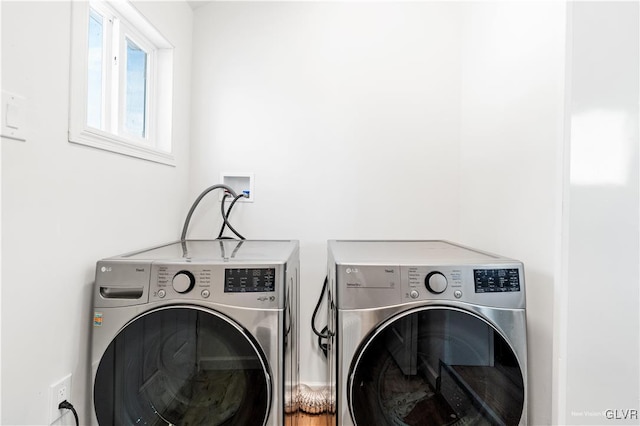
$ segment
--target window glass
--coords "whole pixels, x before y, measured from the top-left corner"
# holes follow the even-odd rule
[[[104,32],[103,17],[92,8],[90,12],[88,34],[88,73],[87,104],[87,125],[94,128],[103,129],[102,111],[103,99],[103,63],[104,59],[103,48]]]
[[[172,150],[173,46],[129,1],[117,1],[90,0],[72,2],[72,22],[70,96],[69,141],[76,143],[168,165],[176,165]]]
[[[144,138],[146,135],[146,114],[147,82],[147,67],[148,57],[147,53],[127,37],[126,42],[126,102],[124,124],[125,130],[129,133],[138,137]]]

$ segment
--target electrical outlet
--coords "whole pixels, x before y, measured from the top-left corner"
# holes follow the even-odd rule
[[[49,425],[53,424],[56,421],[64,414],[66,410],[60,410],[58,407],[60,403],[65,400],[69,400],[71,391],[71,381],[72,375],[69,374],[56,383],[50,386],[49,393]]]

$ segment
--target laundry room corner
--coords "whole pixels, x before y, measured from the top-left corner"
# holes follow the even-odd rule
[[[184,326],[179,333],[185,344],[166,345],[178,361],[171,363],[175,388],[182,392],[184,372],[204,359],[209,368],[197,371],[208,385],[221,377],[237,359],[259,377],[221,380],[250,392],[229,392],[242,424],[251,423],[253,412],[236,408],[250,406],[255,382],[264,426],[290,424],[299,410],[322,422],[333,414],[337,362],[343,382],[388,369],[393,362],[413,376],[417,354],[404,366],[394,354],[377,360],[350,341],[349,357],[332,353],[321,330],[334,319],[338,277],[355,272],[348,266],[337,268],[335,252],[371,271],[387,262],[368,262],[380,241],[388,262],[412,264],[413,287],[399,292],[395,282],[409,283],[409,266],[403,265],[402,280],[387,280],[373,310],[366,300],[340,306],[354,323],[372,322],[372,310],[410,316],[431,359],[421,365],[430,390],[440,390],[445,357],[478,367],[501,367],[512,381],[517,408],[501,423],[527,425],[637,425],[640,406],[640,21],[639,1],[357,1],[59,0],[0,0],[0,76],[3,95],[0,163],[0,425],[73,425],[72,412],[58,419],[49,398],[61,388],[80,415],[80,424],[114,423],[120,409],[107,396],[94,402],[96,382],[103,397],[121,390],[131,396],[156,378],[115,380],[108,364],[99,375],[101,359],[120,356],[143,372],[141,325],[164,316]],[[74,117],[86,123],[91,115],[73,102],[90,90],[76,70],[89,63],[88,42],[75,36],[79,27],[89,35],[92,16],[121,5],[135,22],[143,22],[163,51],[157,64],[164,83],[152,87],[171,103],[148,122],[123,154],[113,147],[78,143]],[[466,353],[442,355],[448,345],[430,334],[433,324],[460,327],[451,334],[476,345],[486,356],[467,363]],[[96,116],[111,124],[94,127],[94,136],[121,129],[121,92],[115,89]],[[105,35],[131,22],[100,15],[108,27],[101,37],[138,54],[147,44]],[[367,408],[354,415],[348,395],[341,395],[338,426],[371,423]],[[397,256],[403,248],[422,241],[412,253],[457,251],[457,258],[425,266],[422,258]],[[224,177],[250,177],[250,199],[236,197],[232,205]],[[109,53],[100,68],[116,88],[118,71],[126,74],[121,56]],[[394,346],[374,337],[371,324],[359,329],[361,341],[393,352]],[[123,354],[114,355],[113,345],[131,338],[139,341]],[[386,411],[376,390],[356,403],[376,401],[381,419]],[[165,403],[178,424],[193,405],[190,397],[182,412]],[[131,397],[148,418],[157,418],[150,403]],[[135,278],[124,283],[109,273],[114,265]],[[353,281],[344,294],[359,295],[367,282]],[[164,398],[165,376],[148,387]],[[492,280],[507,273],[506,288],[494,290]],[[211,413],[198,408],[189,413],[204,422]],[[156,132],[160,144],[146,145],[146,135]],[[391,266],[377,276],[394,276],[402,269]],[[78,46],[88,49],[80,62],[73,60]],[[443,425],[459,414],[444,410]],[[200,386],[190,375],[186,393]],[[218,341],[217,328],[229,332]]]
[[[408,5],[335,3],[331,4],[210,4],[195,11],[194,36],[194,104],[200,107],[194,117],[192,159],[194,192],[224,169],[249,170],[255,173],[256,201],[236,212],[239,225],[250,235],[281,238],[293,235],[301,241],[302,324],[308,324],[323,282],[327,239],[393,239],[444,238],[520,258],[525,262],[531,341],[530,367],[536,371],[530,383],[530,422],[541,425],[551,422],[553,311],[557,194],[559,190],[558,147],[562,140],[563,121],[566,6],[563,2],[538,4],[478,2],[471,4],[428,2]],[[302,382],[323,385],[324,361],[310,330],[302,334]],[[548,31],[538,32],[542,21]],[[447,40],[446,48],[436,40]]]
[[[234,221],[248,238],[295,238],[300,240],[301,271],[301,383],[314,386],[326,386],[325,360],[311,329],[311,315],[318,300],[326,274],[327,240],[333,238],[410,238],[423,237],[458,239],[458,125],[460,64],[459,47],[459,5],[445,2],[382,3],[334,2],[212,2],[194,11],[193,118],[190,193],[194,195],[225,171],[247,171],[255,176],[255,201],[236,206]],[[191,235],[202,238],[215,232],[208,217],[195,217]],[[326,320],[323,307],[317,325],[321,328]],[[448,40],[447,47],[437,40]]]

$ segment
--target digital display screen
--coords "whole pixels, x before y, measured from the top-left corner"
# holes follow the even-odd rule
[[[474,269],[475,293],[509,292],[520,291],[519,269],[513,268],[511,269]]]
[[[235,269],[225,269],[225,282],[224,293],[230,293],[257,292],[275,292],[275,268],[237,268]]]

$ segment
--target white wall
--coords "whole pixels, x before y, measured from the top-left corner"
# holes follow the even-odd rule
[[[2,354],[1,348],[2,336],[2,307],[3,303],[2,298],[2,244],[0,243],[0,419],[2,419],[2,382],[1,378]],[[2,237],[2,187],[1,183],[2,169],[2,150],[0,147],[0,242],[3,240]],[[0,80],[2,75],[2,58],[0,54]],[[2,7],[0,3],[0,23],[2,18]],[[0,46],[2,46],[2,33],[0,30]],[[4,107],[0,105],[0,113],[4,113]]]
[[[462,57],[460,162],[461,178],[460,203],[461,242],[522,260],[525,266],[527,305],[529,418],[530,424],[551,424],[554,275],[556,265],[558,222],[558,196],[561,186],[559,156],[563,133],[565,38],[566,6],[560,2],[477,2],[465,9]]]
[[[638,424],[640,413],[640,319],[638,309],[640,298],[639,243],[639,127],[640,31],[638,2],[575,2],[570,10],[570,95],[567,112],[570,130],[567,140],[567,151],[570,157],[567,165],[565,230],[563,243],[565,260],[563,272],[566,278],[566,285],[559,306],[558,394],[557,423],[581,425],[598,424]]]
[[[219,171],[245,171],[255,173],[255,203],[240,205],[232,220],[247,238],[289,238],[301,240],[302,382],[307,383],[325,382],[324,362],[310,331],[310,318],[325,276],[327,238],[458,238],[460,57],[459,52],[459,5],[442,3],[260,3],[216,2],[194,11],[193,141],[191,163],[193,196],[219,179]],[[206,219],[195,216],[192,236],[203,237],[218,235],[210,212]]]
[[[68,373],[73,373],[72,401],[82,416],[88,415],[87,403],[92,392],[87,378],[90,322],[91,287],[96,259],[177,238],[189,201],[185,192],[188,182],[190,87],[192,12],[186,3],[138,3],[138,7],[175,46],[175,93],[173,136],[177,167],[170,167],[71,144],[67,141],[69,84],[70,2],[12,2],[2,1],[2,89],[27,97],[27,142],[2,139],[2,412],[1,424],[46,424],[48,419],[47,404],[49,386]],[[72,416],[66,415],[65,424],[71,424]]]

